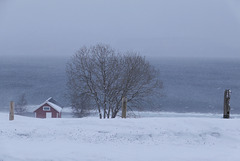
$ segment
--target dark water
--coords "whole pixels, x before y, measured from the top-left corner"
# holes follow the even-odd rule
[[[240,60],[232,59],[197,59],[175,58],[157,58],[153,59],[149,59],[156,67],[160,69],[161,75],[161,79],[164,83],[163,96],[157,100],[158,108],[165,111],[186,112],[202,112],[221,113],[223,106],[223,94],[225,89],[232,89],[232,94],[231,101],[232,113],[240,113]],[[65,68],[68,58],[59,57],[39,58],[0,58],[0,107],[7,107],[10,100],[16,100],[21,93],[26,93],[27,99],[29,104],[40,104],[49,97],[53,97],[61,103],[67,105],[67,101],[64,96],[66,87],[65,84]]]
[[[40,104],[48,98],[53,97],[61,102],[65,103],[66,101],[64,96],[65,94],[65,68],[67,60],[66,58],[51,57],[47,58],[31,58],[25,57],[21,58],[4,58],[0,60],[0,106],[8,106],[10,100],[14,100],[15,102],[20,94],[25,93],[27,98],[28,104]]]
[[[225,89],[232,89],[232,96],[230,101],[233,113],[240,113],[240,60],[232,59],[190,59],[176,58],[174,59],[167,59],[155,60],[154,63],[158,66],[161,71],[161,78],[165,84],[164,92],[166,96],[162,98],[162,110],[169,110],[179,112],[206,112],[221,113],[223,108],[223,95]]]

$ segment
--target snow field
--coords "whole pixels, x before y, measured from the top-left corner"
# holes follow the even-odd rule
[[[210,161],[214,160],[223,161],[240,161],[240,119],[238,118],[228,120],[220,118],[190,117],[161,117],[121,119],[120,118],[107,120],[101,120],[97,118],[87,118],[79,119],[73,118],[51,119],[39,119],[26,117],[16,116],[14,121],[8,121],[8,114],[0,113],[0,161],[80,161],[112,161],[123,161],[134,161],[132,160],[144,161],[148,160],[155,161],[174,161],[178,160],[187,161]]]

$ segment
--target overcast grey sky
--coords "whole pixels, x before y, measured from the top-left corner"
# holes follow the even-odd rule
[[[0,0],[0,55],[71,55],[83,45],[92,45],[98,43],[106,43],[119,50],[127,50],[140,51],[143,55],[158,56],[186,56],[197,57],[195,56],[218,57],[226,56],[235,57],[240,57],[240,0],[117,0],[15,0]]]

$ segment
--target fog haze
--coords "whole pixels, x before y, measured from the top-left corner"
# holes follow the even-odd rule
[[[95,0],[91,1],[83,0],[72,0],[68,1],[58,0],[20,0],[0,0],[0,55],[16,56],[17,55],[37,56],[48,55],[61,55],[70,56],[83,45],[92,45],[98,43],[106,43],[119,50],[129,50],[138,51],[147,56],[168,56],[173,57],[177,56],[192,57],[240,57],[240,2],[237,0],[180,0],[124,0],[120,1],[110,0]]]

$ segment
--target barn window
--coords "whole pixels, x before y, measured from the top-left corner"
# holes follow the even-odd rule
[[[50,107],[48,106],[43,106],[43,111],[50,111]]]

